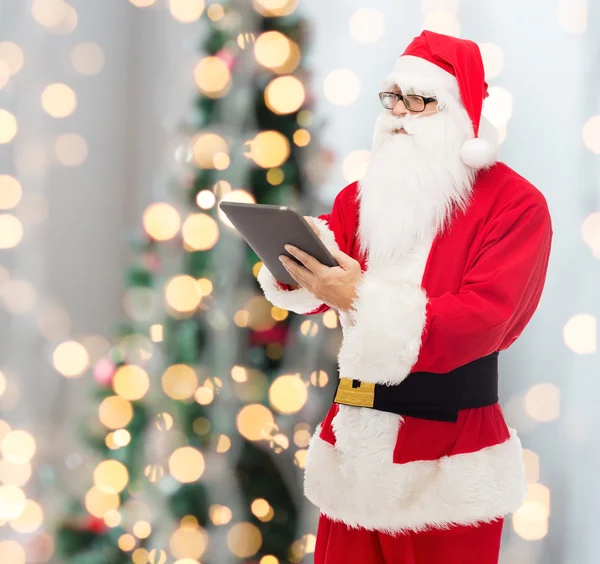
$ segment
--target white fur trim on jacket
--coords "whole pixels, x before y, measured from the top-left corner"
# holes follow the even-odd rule
[[[361,381],[388,384],[398,384],[406,378],[417,360],[419,354],[423,329],[425,325],[427,297],[420,284],[395,276],[394,269],[375,268],[367,270],[357,288],[357,296],[344,327],[344,335],[338,358],[340,376]]]
[[[257,279],[262,289],[267,300],[277,307],[302,314],[308,313],[313,311],[322,305],[321,301],[312,295],[309,291],[304,288],[289,291],[280,288],[274,276],[263,264],[258,274]],[[324,244],[330,251],[339,250],[334,234],[329,227],[326,221],[315,217],[311,217],[319,231],[319,235]]]
[[[317,427],[309,446],[304,482],[305,496],[331,519],[341,521],[351,527],[360,527],[387,532],[412,531],[488,522],[517,510],[523,501],[526,487],[521,445],[515,431],[511,429],[511,437],[503,443],[471,453],[443,457],[438,460],[394,464],[391,459],[397,434],[397,425],[391,433],[382,433],[380,421],[372,421],[370,443],[353,438],[353,433],[361,434],[360,429],[345,422],[335,430],[338,443],[335,447],[319,438],[321,426]],[[363,409],[371,415],[393,417],[399,416]],[[362,409],[349,406],[340,406],[340,410],[358,410]],[[355,451],[347,450],[352,441]],[[346,437],[339,437],[342,428]]]

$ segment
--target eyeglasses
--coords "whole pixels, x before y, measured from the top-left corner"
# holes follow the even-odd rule
[[[381,92],[379,95],[380,100],[384,108],[388,110],[393,110],[398,101],[402,100],[407,109],[412,112],[423,112],[427,104],[431,102],[437,101],[437,99],[432,97],[425,97],[417,95],[405,95],[400,93],[386,92]]]

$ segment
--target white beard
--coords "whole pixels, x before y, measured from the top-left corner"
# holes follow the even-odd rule
[[[377,120],[370,159],[365,175],[359,184],[359,235],[361,250],[368,253],[369,264],[382,264],[409,254],[418,242],[429,239],[446,228],[455,206],[465,211],[468,204],[475,172],[460,160],[460,147],[472,134],[471,122],[463,108],[451,104],[437,114],[419,117],[409,115],[401,118],[384,111]],[[391,129],[404,127],[408,134],[392,134]]]

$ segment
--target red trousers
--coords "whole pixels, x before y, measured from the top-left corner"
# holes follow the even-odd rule
[[[314,558],[314,564],[498,564],[503,519],[475,526],[456,526],[446,530],[432,530],[423,532],[392,535],[364,529],[353,529],[340,522],[333,521],[321,514],[319,521]]]

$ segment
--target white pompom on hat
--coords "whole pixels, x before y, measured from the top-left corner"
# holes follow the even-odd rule
[[[472,123],[474,136],[463,144],[460,150],[461,159],[468,166],[475,169],[487,167],[496,162],[498,157],[498,135],[494,126],[481,115],[484,100],[488,95],[482,58],[478,45],[471,41],[457,38],[425,30],[409,44],[405,51],[397,60],[393,72],[387,79],[392,79],[400,86],[408,84],[413,88],[435,94],[439,103],[444,104],[444,90],[457,90],[463,105]]]

